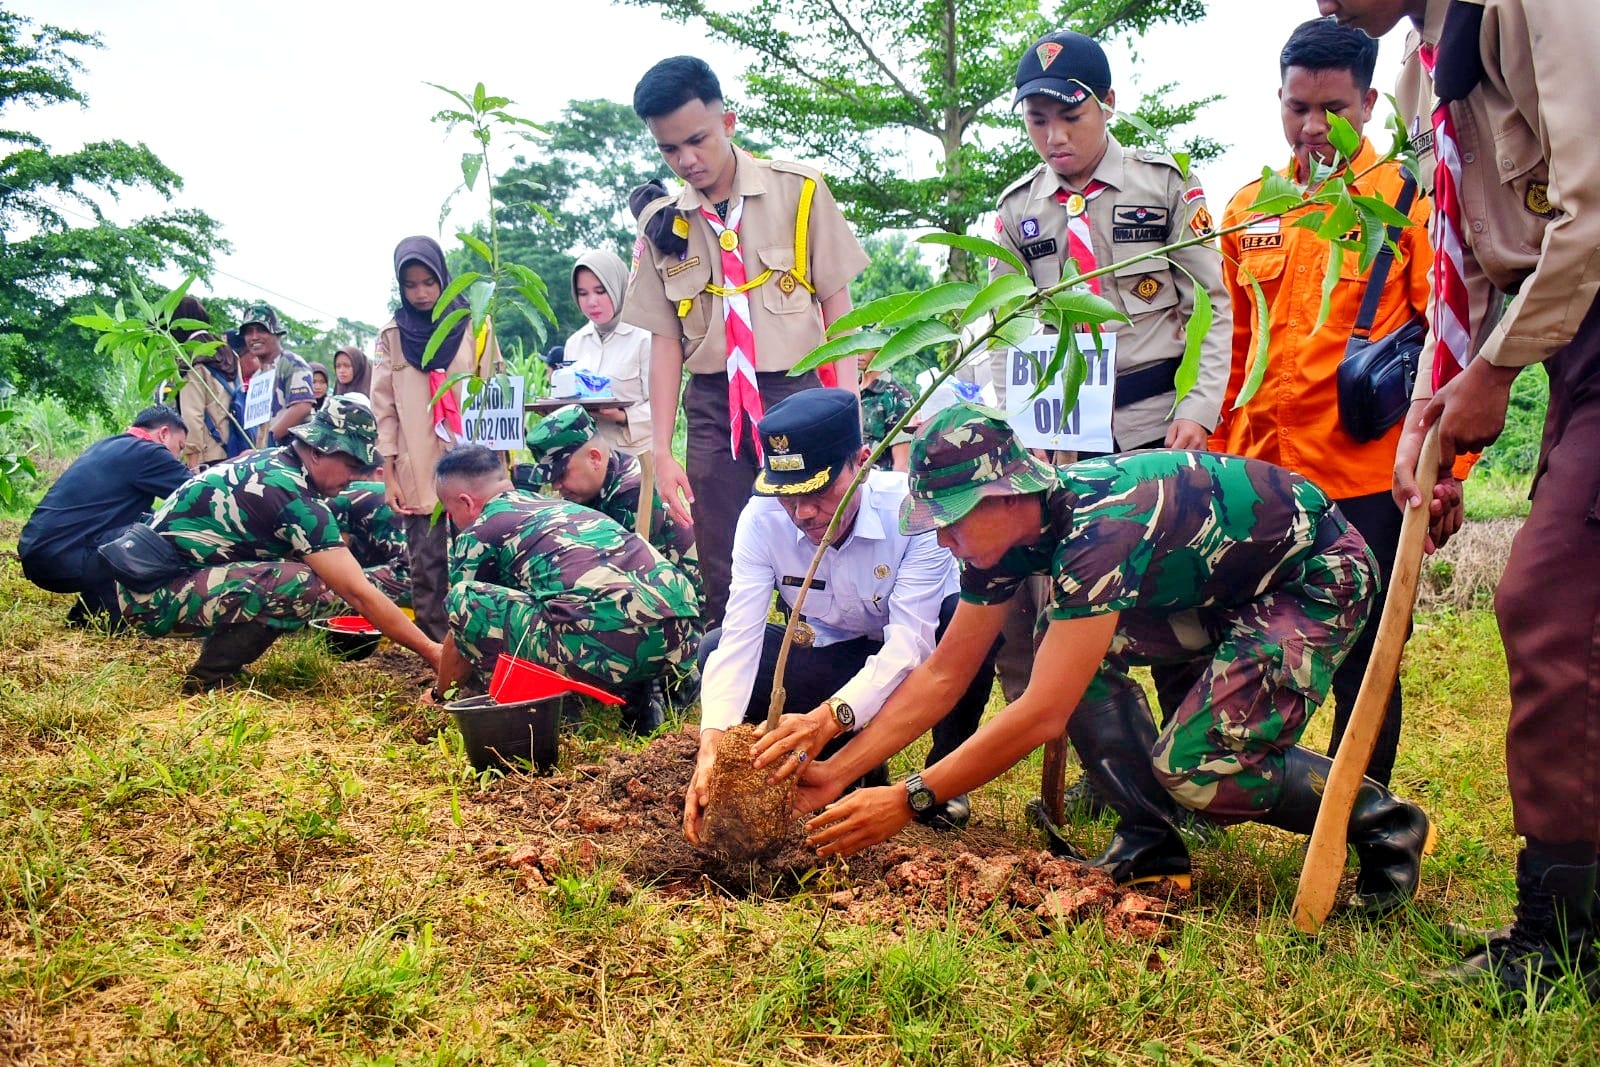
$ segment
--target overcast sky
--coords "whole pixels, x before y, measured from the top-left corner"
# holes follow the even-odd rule
[[[90,104],[8,116],[61,151],[109,137],[146,143],[186,181],[179,202],[217,218],[234,251],[221,259],[215,292],[246,298],[264,295],[294,315],[330,323],[339,315],[380,325],[387,314],[393,246],[408,233],[436,233],[440,205],[460,179],[458,159],[467,146],[428,119],[447,100],[425,81],[468,90],[477,81],[517,102],[512,111],[536,119],[554,118],[569,99],[603,97],[629,102],[636,79],[656,60],[679,52],[700,54],[716,68],[731,96],[738,95],[744,62],[734,50],[644,11],[587,0],[430,5],[398,0],[376,5],[300,0],[214,2],[195,0],[13,0],[8,6],[31,19],[100,34],[105,48],[81,52],[87,70],[75,78]],[[1276,108],[1277,54],[1293,25],[1317,14],[1312,0],[1209,0],[1210,16],[1199,26],[1158,31],[1130,49],[1110,49],[1119,105],[1136,105],[1139,87],[1175,81],[1183,97],[1223,94],[1205,117],[1202,131],[1232,146],[1227,156],[1200,169],[1215,211],[1266,163],[1281,165],[1287,155]],[[1393,33],[1384,43],[1375,85],[1387,92],[1398,68],[1401,37]],[[109,211],[123,221],[159,205],[132,197]]]

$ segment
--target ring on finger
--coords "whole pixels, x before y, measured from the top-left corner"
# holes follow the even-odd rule
[[[808,757],[807,753],[802,750],[793,750],[791,754],[799,763],[803,763],[807,761]]]

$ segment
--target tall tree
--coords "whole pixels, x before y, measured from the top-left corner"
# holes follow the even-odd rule
[[[1034,0],[827,0],[799,7],[777,0],[623,0],[631,5],[654,8],[680,22],[699,20],[715,35],[757,55],[744,80],[758,104],[743,116],[747,124],[800,156],[823,161],[834,193],[852,221],[865,232],[929,227],[962,234],[993,205],[999,190],[1038,162],[1010,111],[1014,71],[1023,50],[1040,35],[1064,26],[1101,39],[1142,33],[1160,22],[1191,22],[1204,15],[1204,0],[1079,0],[1069,3]],[[1171,103],[1168,85],[1148,90],[1138,113],[1158,129],[1185,125],[1207,101]],[[1192,140],[1188,154],[1201,158],[1220,149],[1214,140]],[[1146,140],[1124,122],[1113,129],[1128,144]],[[929,177],[912,177],[924,155],[931,155],[935,170]],[[952,274],[965,278],[968,266],[962,253],[951,260]]]
[[[99,199],[132,189],[149,190],[170,201],[183,183],[147,146],[117,140],[92,143],[70,152],[54,152],[35,134],[13,127],[17,110],[86,101],[71,79],[85,68],[75,50],[101,46],[97,36],[42,24],[0,9],[0,153],[0,238],[0,379],[21,394],[55,395],[74,413],[110,414],[100,389],[107,369],[94,352],[94,336],[69,320],[124,291],[130,276],[141,278],[171,266],[205,273],[215,251],[224,250],[215,221],[201,211],[175,208],[119,227],[106,221]]]

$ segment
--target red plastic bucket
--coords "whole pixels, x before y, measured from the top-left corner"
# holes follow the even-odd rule
[[[535,700],[571,692],[588,696],[610,705],[621,705],[623,699],[604,690],[575,680],[536,663],[505,653],[499,655],[489,686],[489,694],[497,703],[506,704]]]

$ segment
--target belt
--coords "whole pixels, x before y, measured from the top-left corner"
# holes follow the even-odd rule
[[[1181,358],[1174,358],[1125,374],[1118,374],[1115,381],[1114,396],[1114,408],[1120,408],[1174,391],[1176,374],[1182,362]]]

